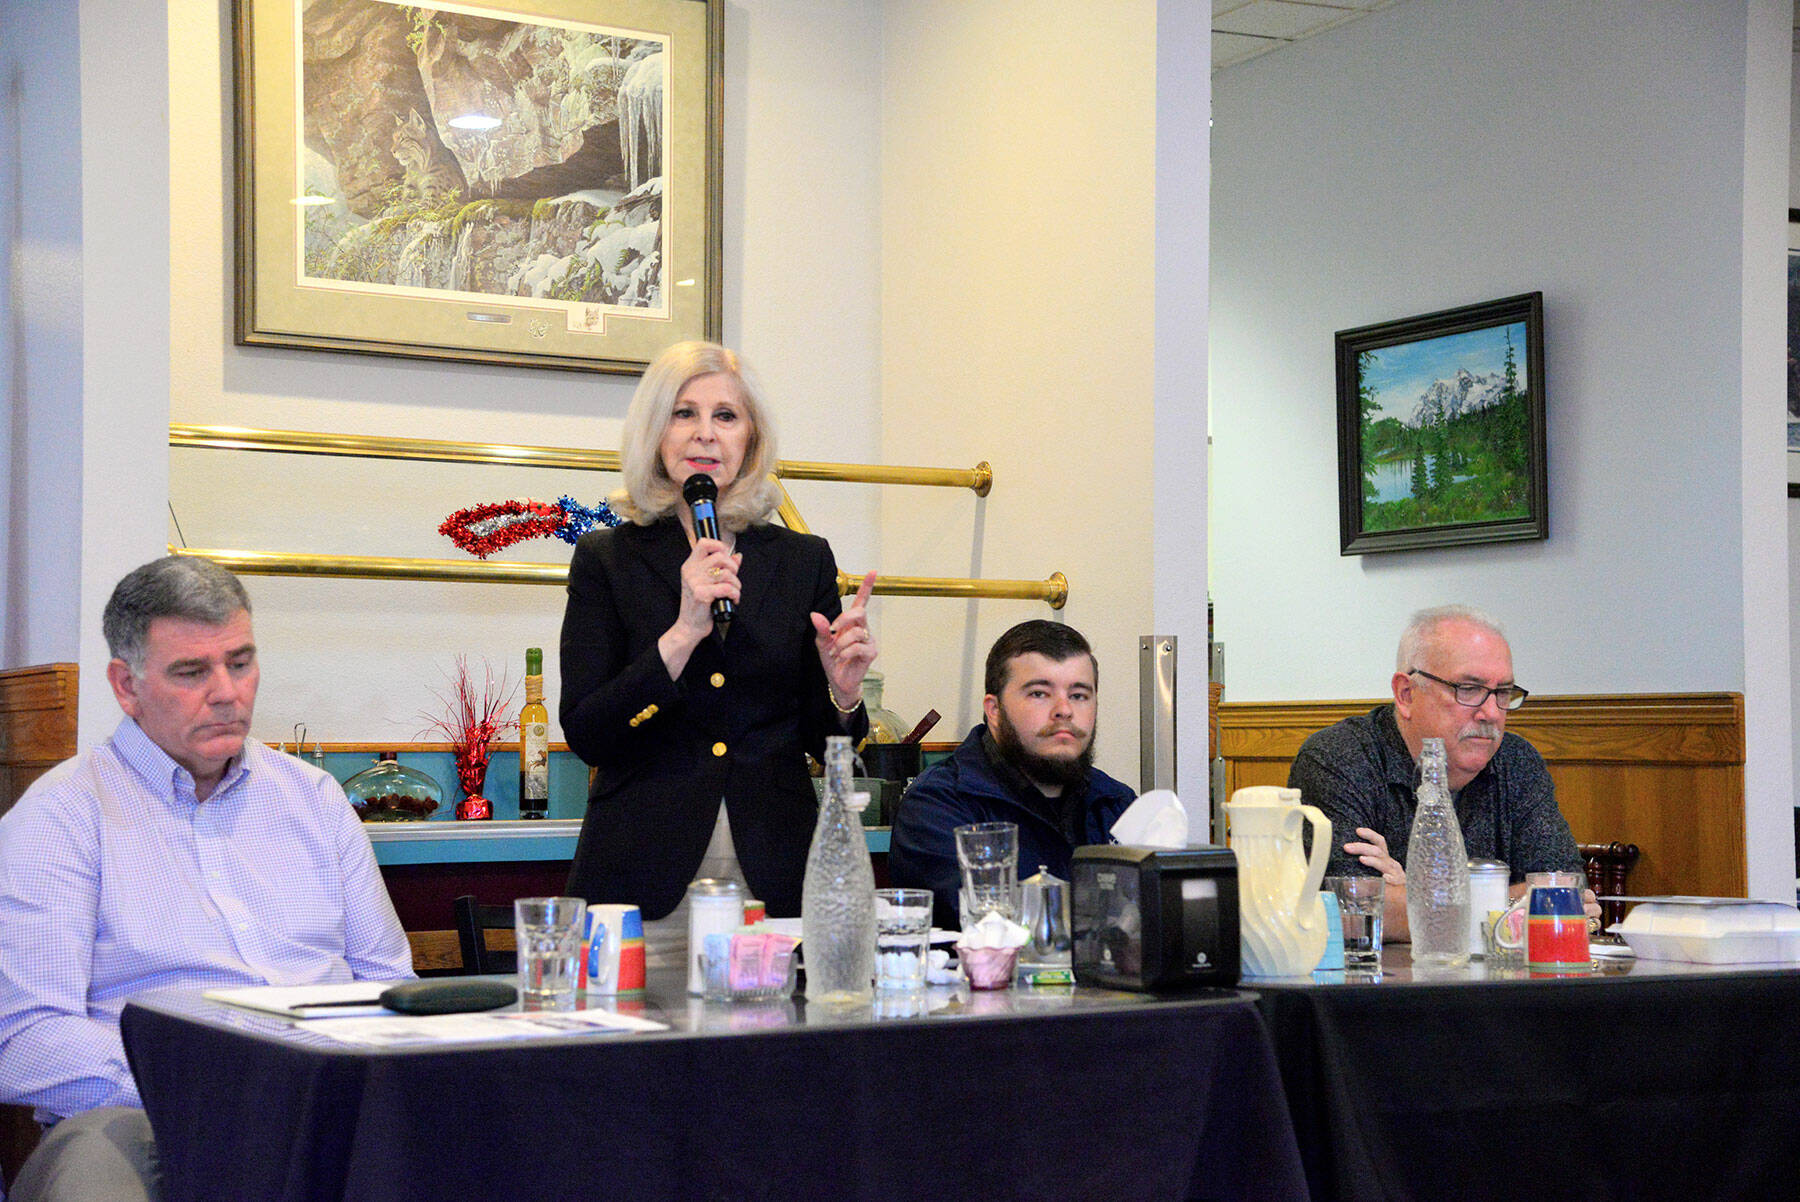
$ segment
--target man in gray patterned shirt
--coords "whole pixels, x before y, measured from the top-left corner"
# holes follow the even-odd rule
[[[1304,742],[1287,781],[1332,821],[1335,840],[1328,872],[1347,875],[1371,869],[1388,881],[1383,926],[1389,941],[1408,940],[1404,867],[1418,781],[1417,761],[1424,738],[1444,739],[1450,788],[1469,856],[1505,861],[1517,883],[1529,872],[1582,869],[1583,864],[1567,823],[1556,806],[1553,784],[1541,756],[1521,737],[1505,733],[1506,716],[1528,696],[1515,682],[1510,647],[1496,621],[1466,606],[1446,606],[1415,613],[1401,637],[1391,688],[1394,701],[1315,733]],[[1591,892],[1587,894],[1589,915],[1600,913]]]

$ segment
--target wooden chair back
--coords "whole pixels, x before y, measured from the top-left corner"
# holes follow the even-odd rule
[[[504,932],[505,938],[497,941],[505,945],[513,945],[514,911],[513,905],[485,905],[478,903],[473,895],[465,894],[454,899],[455,923],[462,955],[464,973],[473,974],[503,973],[516,971],[516,953],[502,948],[490,948],[487,939],[488,931]]]
[[[76,754],[77,668],[73,663],[55,663],[0,671],[0,814],[9,809],[30,784],[51,767]]]
[[[51,767],[76,754],[77,666],[71,663],[55,663],[0,671],[0,814],[11,808],[29,785]],[[0,1176],[8,1186],[14,1182],[25,1160],[36,1147],[40,1133],[29,1106],[0,1105]]]

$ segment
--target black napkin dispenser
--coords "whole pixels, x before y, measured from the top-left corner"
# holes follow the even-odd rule
[[[1115,845],[1076,847],[1071,864],[1073,967],[1078,983],[1139,992],[1236,986],[1240,970],[1239,897],[1235,854],[1226,847],[1198,846],[1174,850]]]

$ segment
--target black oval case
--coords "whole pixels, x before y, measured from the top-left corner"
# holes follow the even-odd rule
[[[379,1001],[382,1006],[401,1013],[420,1015],[483,1011],[511,1004],[517,997],[516,986],[503,980],[483,979],[453,979],[436,981],[413,981],[391,987],[380,994]]]

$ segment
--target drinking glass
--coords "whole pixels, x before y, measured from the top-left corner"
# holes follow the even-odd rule
[[[930,890],[905,888],[876,889],[876,937],[877,949],[875,985],[878,990],[893,991],[919,990],[925,988],[933,901]]]
[[[1327,877],[1323,885],[1338,897],[1341,912],[1345,965],[1347,971],[1379,969],[1382,938],[1382,911],[1385,898],[1385,880],[1377,875]]]
[[[966,931],[989,912],[998,912],[1009,921],[1017,922],[1020,914],[1020,901],[1017,875],[1018,829],[1016,824],[1008,822],[988,822],[955,827],[954,833],[961,872],[960,909],[961,928]]]
[[[514,904],[519,986],[523,1010],[571,1010],[575,1008],[581,940],[587,908],[584,899],[567,897],[518,898]]]

